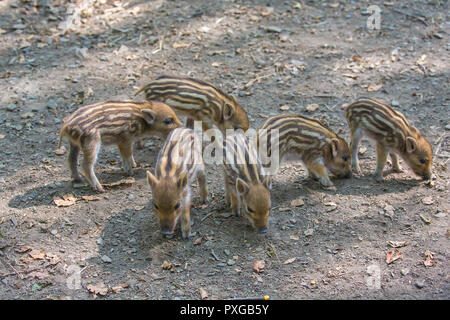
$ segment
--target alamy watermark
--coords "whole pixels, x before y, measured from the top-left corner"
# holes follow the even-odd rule
[[[370,15],[367,20],[367,28],[370,30],[380,30],[381,28],[381,10],[379,6],[375,5],[370,5],[367,9],[367,10]]]

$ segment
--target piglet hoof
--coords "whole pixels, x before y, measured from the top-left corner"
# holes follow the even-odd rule
[[[381,174],[376,173],[375,175],[375,179],[378,183],[382,183],[384,180],[383,175]]]
[[[93,189],[96,191],[101,192],[99,193],[104,193],[105,191],[105,189],[100,185],[96,185],[98,186],[94,186]]]
[[[188,240],[193,237],[197,234],[197,232],[193,232],[185,233],[183,231],[182,236],[183,240]]]

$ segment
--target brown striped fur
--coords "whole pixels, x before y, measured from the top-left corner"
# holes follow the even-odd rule
[[[163,234],[172,234],[180,217],[181,217],[181,228],[183,238],[189,238],[190,232],[191,182],[197,177],[200,189],[200,196],[203,203],[206,203],[207,195],[205,172],[202,156],[202,146],[200,138],[195,134],[194,130],[186,128],[179,128],[172,131],[167,138],[165,143],[159,153],[154,176],[151,172],[147,171],[147,178],[152,191],[155,212],[159,220],[161,230]]]
[[[268,157],[271,157],[273,148],[277,148],[279,153],[280,165],[284,160],[293,159],[300,159],[309,171],[310,176],[315,179],[319,179],[320,183],[326,187],[334,186],[329,177],[330,173],[338,177],[351,177],[350,158],[350,152],[347,143],[321,122],[319,120],[307,118],[296,114],[283,114],[269,118],[260,128],[258,134],[258,150],[266,152]],[[271,136],[277,133],[279,138],[278,144],[271,145]],[[263,165],[268,166],[263,159]]]
[[[225,138],[223,150],[224,158],[224,173],[226,192],[226,202],[231,205],[233,213],[239,216],[243,212],[254,228],[260,232],[267,232],[268,220],[271,204],[270,196],[271,182],[270,176],[266,175],[254,146],[243,133],[235,133]]]
[[[58,146],[60,146],[62,138],[66,137],[70,143],[68,161],[73,180],[77,182],[82,181],[77,167],[79,152],[83,151],[84,157],[82,165],[84,175],[89,181],[93,188],[104,193],[104,189],[100,184],[94,172],[94,167],[101,144],[117,144],[123,160],[124,167],[128,173],[132,174],[132,169],[136,164],[133,158],[132,145],[133,141],[143,136],[156,135],[164,137],[172,130],[182,125],[175,113],[170,107],[160,102],[136,102],[126,101],[120,102],[108,101],[82,107],[63,119],[64,123],[60,131]]]
[[[247,131],[249,124],[247,114],[237,101],[235,97],[227,94],[208,83],[193,78],[169,76],[164,75],[159,77],[150,83],[144,86],[137,91],[136,95],[143,91],[145,92],[147,100],[155,100],[164,102],[173,108],[178,114],[188,116],[188,126],[192,128],[193,120],[202,121],[204,130],[210,129],[214,125],[218,127],[223,133],[227,129],[241,129]]]
[[[360,141],[364,136],[368,137],[376,142],[377,160],[377,167],[375,173],[376,178],[379,182],[383,180],[383,170],[385,166],[388,154],[391,156],[393,172],[402,172],[397,155],[400,155],[416,174],[427,180],[431,177],[432,149],[430,143],[420,134],[419,130],[410,124],[403,114],[394,110],[386,104],[379,100],[366,98],[360,98],[355,102],[348,106],[345,111],[347,120],[351,130],[352,167],[355,172],[361,175],[358,156],[358,146]]]

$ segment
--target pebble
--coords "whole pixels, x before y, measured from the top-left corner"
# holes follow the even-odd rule
[[[305,229],[304,234],[306,236],[312,236],[314,232],[314,229],[311,228],[306,230]]]
[[[58,232],[56,229],[52,229],[50,232],[51,234],[55,236]]]
[[[399,106],[399,102],[397,100],[393,100],[391,103],[392,106],[394,107],[398,107]]]
[[[404,276],[406,276],[409,272],[410,271],[409,268],[405,268],[401,270],[401,274]]]
[[[106,255],[103,255],[101,258],[102,261],[106,263],[111,263],[112,261],[112,259]]]
[[[281,33],[282,32],[282,28],[275,26],[269,26],[265,29],[269,32],[277,33]]]
[[[425,285],[423,281],[417,281],[415,284],[416,287],[420,289],[422,289],[424,286]]]
[[[96,242],[98,245],[103,245],[104,242],[102,238],[98,238]]]
[[[57,108],[57,104],[55,100],[54,99],[50,99],[47,103],[47,108],[52,109],[53,109],[53,110]]]
[[[6,109],[9,111],[13,111],[17,109],[17,105],[13,104],[9,104],[11,105],[8,105]]]
[[[445,126],[445,130],[450,130],[450,124],[448,124]]]
[[[231,266],[235,264],[237,262],[233,259],[229,259],[227,262],[228,265]]]

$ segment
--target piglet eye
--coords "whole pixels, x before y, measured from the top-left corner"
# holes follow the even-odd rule
[[[180,205],[179,201],[174,207],[174,210],[178,210],[180,206]]]
[[[247,211],[250,213],[254,213],[254,210],[247,206]]]
[[[346,156],[345,156],[341,158],[343,159],[342,160],[345,162],[350,158]]]
[[[163,123],[166,125],[169,125],[174,123],[174,119],[172,118],[168,118],[164,120],[163,119]]]
[[[159,208],[156,203],[152,204],[154,205],[154,208],[158,210]]]
[[[427,161],[428,160],[423,158],[419,160],[421,164],[425,164]]]

